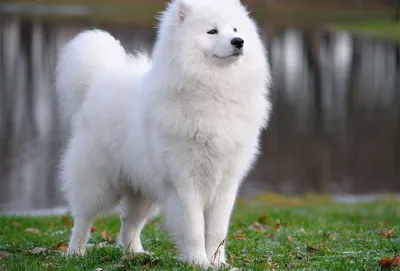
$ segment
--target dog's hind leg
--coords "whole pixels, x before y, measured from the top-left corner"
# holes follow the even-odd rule
[[[93,219],[100,212],[109,210],[115,205],[119,198],[117,191],[110,181],[113,177],[107,169],[108,162],[101,153],[96,152],[96,145],[91,144],[84,140],[73,138],[67,150],[62,164],[63,168],[62,174],[63,188],[74,218],[74,224],[67,254],[76,254],[83,255],[85,252]]]
[[[92,216],[84,216],[79,215],[74,217],[74,224],[71,237],[68,248],[67,255],[84,255],[86,251],[86,245],[88,241],[93,218]]]
[[[74,254],[82,255],[85,254],[87,244],[90,234],[93,218],[102,211],[106,211],[110,209],[114,206],[118,199],[118,198],[112,189],[108,189],[104,187],[104,189],[95,191],[91,193],[87,193],[82,201],[77,199],[76,207],[72,207],[72,212],[74,219],[74,226],[73,226],[71,238],[69,243],[68,252],[69,255]],[[81,203],[79,208],[79,202]]]
[[[120,217],[121,221],[121,228],[119,236],[119,243],[122,247],[125,253],[144,253],[140,238],[141,232],[148,219],[158,214],[158,205],[156,204],[150,199],[144,196],[138,192],[132,192],[124,196],[121,203],[122,212]]]

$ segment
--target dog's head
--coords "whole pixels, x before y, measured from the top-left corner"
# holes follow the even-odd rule
[[[214,65],[230,65],[251,54],[263,47],[259,38],[257,28],[254,22],[248,15],[246,8],[241,4],[239,0],[174,0],[161,17],[159,34],[162,41],[168,40],[169,42],[158,45],[166,47],[169,52],[175,51],[178,52],[187,59],[187,63],[196,63],[205,61]]]

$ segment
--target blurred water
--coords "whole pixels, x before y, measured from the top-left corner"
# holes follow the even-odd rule
[[[243,186],[242,193],[249,196],[266,190],[286,193],[325,192],[337,194],[350,193],[400,192],[400,74],[399,45],[393,42],[353,36],[345,32],[329,32],[291,28],[277,28],[267,25],[263,32],[269,49],[274,81],[271,97],[274,103],[274,111],[269,129],[263,136],[263,153],[254,171]],[[56,57],[61,46],[87,25],[68,22],[45,23],[39,19],[23,20],[15,16],[3,17],[0,24],[0,80],[1,84],[0,131],[0,210],[24,210],[53,207],[63,203],[56,177],[56,170],[61,146],[65,141],[65,125],[58,120],[58,109],[53,86]],[[150,50],[154,39],[154,29],[147,27],[98,25],[113,33],[129,51],[140,49]]]

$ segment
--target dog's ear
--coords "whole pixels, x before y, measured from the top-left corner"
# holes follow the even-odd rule
[[[188,15],[190,11],[191,7],[189,2],[191,1],[189,0],[178,0],[177,3],[177,12],[178,18],[180,23],[182,23]]]

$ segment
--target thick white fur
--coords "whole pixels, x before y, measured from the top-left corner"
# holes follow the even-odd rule
[[[226,236],[231,213],[240,183],[255,161],[258,150],[260,132],[266,125],[270,111],[270,105],[267,95],[270,77],[266,54],[255,25],[238,0],[174,0],[161,16],[156,44],[150,61],[145,55],[127,55],[119,42],[106,32],[95,30],[82,32],[65,46],[61,54],[57,69],[57,87],[64,114],[71,123],[70,140],[63,157],[61,175],[63,187],[74,217],[74,225],[69,246],[69,254],[84,254],[93,218],[99,213],[122,203],[120,243],[127,252],[143,252],[140,237],[140,233],[148,218],[156,214],[160,205],[165,215],[165,227],[180,250],[179,259],[207,267],[212,266],[217,268],[226,263],[224,245],[219,246]],[[241,37],[244,41],[243,56],[232,56],[234,49],[230,42],[233,37]],[[215,36],[206,33],[216,27],[219,32]]]

